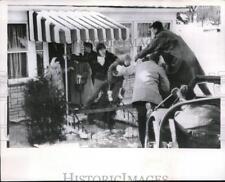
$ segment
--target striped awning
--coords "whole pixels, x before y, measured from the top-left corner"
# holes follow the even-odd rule
[[[97,12],[87,11],[28,11],[29,33],[29,39],[32,41],[48,42],[63,43],[70,43],[82,41],[97,41],[120,40],[125,40],[129,38],[129,31],[126,27],[119,23]]]

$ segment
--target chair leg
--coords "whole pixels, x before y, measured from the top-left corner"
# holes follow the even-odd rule
[[[147,119],[146,125],[146,129],[145,136],[144,148],[148,148],[147,147],[149,140],[149,125],[150,119]]]
[[[153,123],[154,132],[155,136],[155,140],[156,144],[155,142],[155,148],[159,148],[160,132],[159,134],[160,130],[160,122],[158,120],[154,120]]]
[[[171,133],[172,143],[172,148],[178,148],[178,144],[177,139],[175,126],[174,119],[169,119],[169,125]]]

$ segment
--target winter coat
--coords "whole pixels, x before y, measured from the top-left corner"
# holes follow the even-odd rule
[[[159,32],[147,47],[138,54],[137,58],[142,58],[149,54],[154,53],[152,52],[157,52],[161,55],[162,55],[165,61],[168,66],[167,73],[171,86],[171,88],[178,87],[179,87],[183,84],[189,84],[191,80],[195,78],[197,74],[198,75],[204,75],[204,72],[199,63],[196,57],[192,51],[189,47],[180,36],[177,35],[172,32],[167,30],[162,30],[164,31]]]
[[[90,65],[86,62],[82,62],[78,63],[74,63],[73,67],[74,69],[71,74],[70,84],[71,90],[71,102],[74,104],[82,104],[82,105],[86,104],[88,98],[91,93],[92,95],[93,89],[93,85],[91,77],[92,72],[91,71]],[[82,76],[80,78],[79,80],[78,76]]]
[[[109,68],[112,63],[118,59],[117,56],[107,51],[106,52],[105,58],[100,56],[96,59],[102,59],[100,58],[104,59],[104,62],[102,66],[97,60],[93,65],[93,71],[95,74],[95,78],[101,80],[106,80],[107,78],[107,73]]]
[[[123,75],[130,75],[134,73],[135,73],[135,77],[134,86],[133,90],[132,103],[134,103],[138,101],[145,101],[150,102],[155,104],[159,104],[162,100],[162,97],[160,93],[161,92],[167,93],[170,89],[170,85],[164,69],[158,65],[153,61],[145,61],[147,62],[142,62],[135,64],[137,65],[132,65],[128,67],[124,67],[119,70],[118,76]]]
[[[97,62],[97,53],[95,51],[91,51],[91,53],[84,53],[84,55],[80,55],[78,56],[74,54],[71,55],[71,59],[74,60],[76,60],[80,62],[84,62],[89,63],[90,66],[92,71],[92,79],[94,79],[95,75],[95,71],[94,66]]]

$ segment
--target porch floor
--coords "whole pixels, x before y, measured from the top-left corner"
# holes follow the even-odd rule
[[[48,147],[66,146],[70,145],[70,147],[93,148],[138,148],[141,146],[139,141],[136,127],[131,127],[125,124],[116,123],[114,129],[110,130],[101,126],[101,124],[97,123],[91,125],[84,121],[83,126],[85,129],[91,136],[86,139],[82,139],[77,133],[71,132],[66,135],[66,140],[58,142],[51,144],[47,143],[39,145],[34,145],[39,148]],[[28,139],[27,128],[26,130],[25,120],[17,123],[10,122],[10,128],[9,132],[10,146],[12,148],[21,148],[34,147],[29,144]]]

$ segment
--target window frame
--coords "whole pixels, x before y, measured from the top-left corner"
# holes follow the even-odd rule
[[[144,37],[139,37],[138,33],[139,35],[138,28],[138,24],[152,24],[154,22],[152,21],[150,22],[137,22],[136,26],[137,30],[137,38],[141,38],[139,39],[144,38],[145,39],[146,38],[150,38],[148,36]],[[151,35],[152,37],[152,34]]]
[[[150,19],[148,20],[144,19],[146,20],[142,19],[144,20],[139,20],[134,22],[134,39],[136,43],[136,45],[134,47],[134,54],[136,55],[138,52],[138,47],[140,47],[139,42],[140,38],[141,39],[145,41],[147,41],[148,39],[152,39],[154,37],[147,38],[149,37],[140,37],[139,39],[138,34],[138,24],[141,23],[152,23],[158,20],[156,19]],[[169,19],[162,19],[164,20],[159,20],[163,23],[170,23],[170,30],[174,29],[173,28],[173,20]],[[144,48],[146,47],[142,47],[142,51]],[[151,41],[149,40],[149,44]]]
[[[38,74],[38,62],[37,55],[38,53],[42,53],[42,59],[43,69],[43,73],[45,73],[45,69],[44,54],[44,42],[40,42],[42,45],[42,49],[37,49],[36,44],[39,42],[35,42],[35,48],[36,62],[36,68],[37,76],[41,76],[39,75]]]
[[[133,39],[134,40],[135,39],[134,34],[134,29],[135,25],[134,27],[135,21],[130,21],[126,20],[128,21],[125,20],[123,21],[118,21],[119,23],[123,25],[124,24],[131,24],[131,32],[128,33],[131,33],[131,38],[130,43],[133,45],[134,43]],[[135,46],[131,46],[131,53],[130,53],[132,57],[136,56],[134,54],[134,48]]]
[[[24,25],[26,28],[26,37],[27,45],[26,49],[22,50],[24,49],[19,50],[21,49],[15,50],[9,50],[7,46],[7,58],[9,54],[20,53],[25,53],[26,55],[26,72],[27,76],[26,77],[16,78],[8,78],[9,84],[14,84],[25,82],[28,80],[29,80],[29,74],[28,61],[29,45],[28,27],[28,26],[29,25],[25,22],[9,22],[8,21],[7,26],[10,25]],[[7,38],[7,42],[8,44],[8,40]],[[8,63],[8,58],[7,61]]]
[[[11,85],[21,84],[26,83],[37,76],[37,70],[36,66],[37,62],[36,55],[35,41],[30,41],[29,38],[28,22],[25,20],[18,20],[13,21],[9,20],[7,24],[7,25],[12,24],[22,24],[26,25],[27,46],[27,47],[26,51],[22,51],[22,52],[26,52],[27,60],[27,77],[19,78],[8,78],[8,84]],[[44,54],[44,63],[45,69],[48,65],[47,61],[48,59],[48,55],[47,46],[44,42],[44,48],[43,46]],[[8,51],[8,48],[7,51],[7,57],[9,53],[13,53],[12,51]],[[21,52],[19,49],[18,52]],[[8,75],[8,72],[7,73]]]

